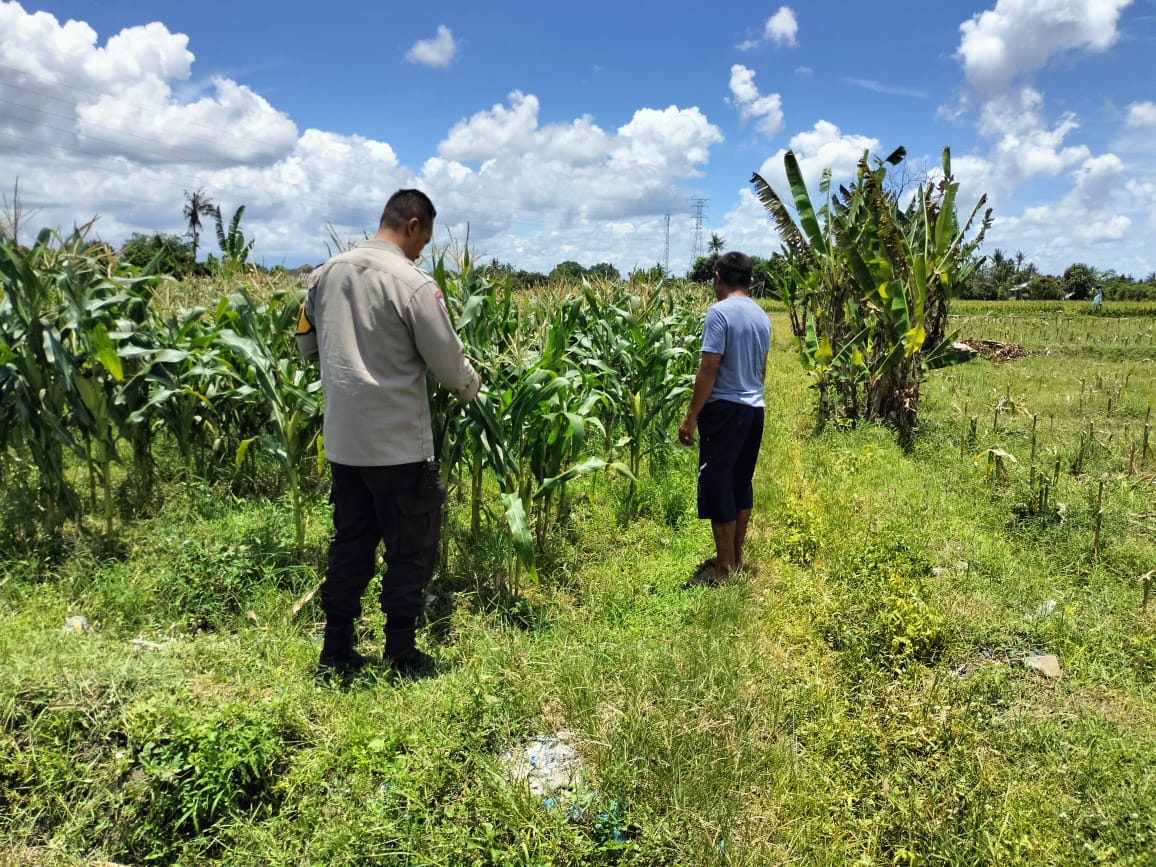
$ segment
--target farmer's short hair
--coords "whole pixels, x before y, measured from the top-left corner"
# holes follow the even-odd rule
[[[437,212],[431,200],[425,193],[415,189],[400,189],[393,194],[387,202],[380,219],[380,227],[400,230],[412,219],[416,217],[422,226],[432,226]]]
[[[751,284],[753,267],[752,258],[738,251],[731,251],[720,256],[715,265],[714,271],[721,278],[723,285],[748,288]]]

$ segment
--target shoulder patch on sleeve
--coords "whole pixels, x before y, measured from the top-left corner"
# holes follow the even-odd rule
[[[301,335],[308,334],[314,331],[314,326],[307,316],[305,310],[304,302],[300,307],[296,330],[296,334]]]
[[[444,294],[441,289],[437,289],[435,293],[435,297],[439,304],[443,310],[448,316],[448,309]]]

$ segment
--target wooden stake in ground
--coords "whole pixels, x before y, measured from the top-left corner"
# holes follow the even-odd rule
[[[1095,527],[1092,552],[1094,558],[1098,558],[1100,547],[1103,518],[1103,508],[1102,501],[1103,497],[1104,481],[1100,480],[1098,487],[1098,491],[1096,515]]]

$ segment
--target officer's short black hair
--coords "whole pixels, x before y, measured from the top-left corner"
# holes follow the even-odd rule
[[[430,198],[422,191],[415,189],[400,189],[392,195],[386,204],[380,219],[380,227],[401,230],[416,216],[422,226],[432,226],[437,212]]]

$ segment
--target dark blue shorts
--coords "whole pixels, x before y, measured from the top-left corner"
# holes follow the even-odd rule
[[[738,512],[753,508],[753,477],[760,448],[764,424],[764,409],[727,401],[713,401],[706,404],[698,417],[699,449],[698,495],[698,517],[717,523],[726,523],[736,520]]]

